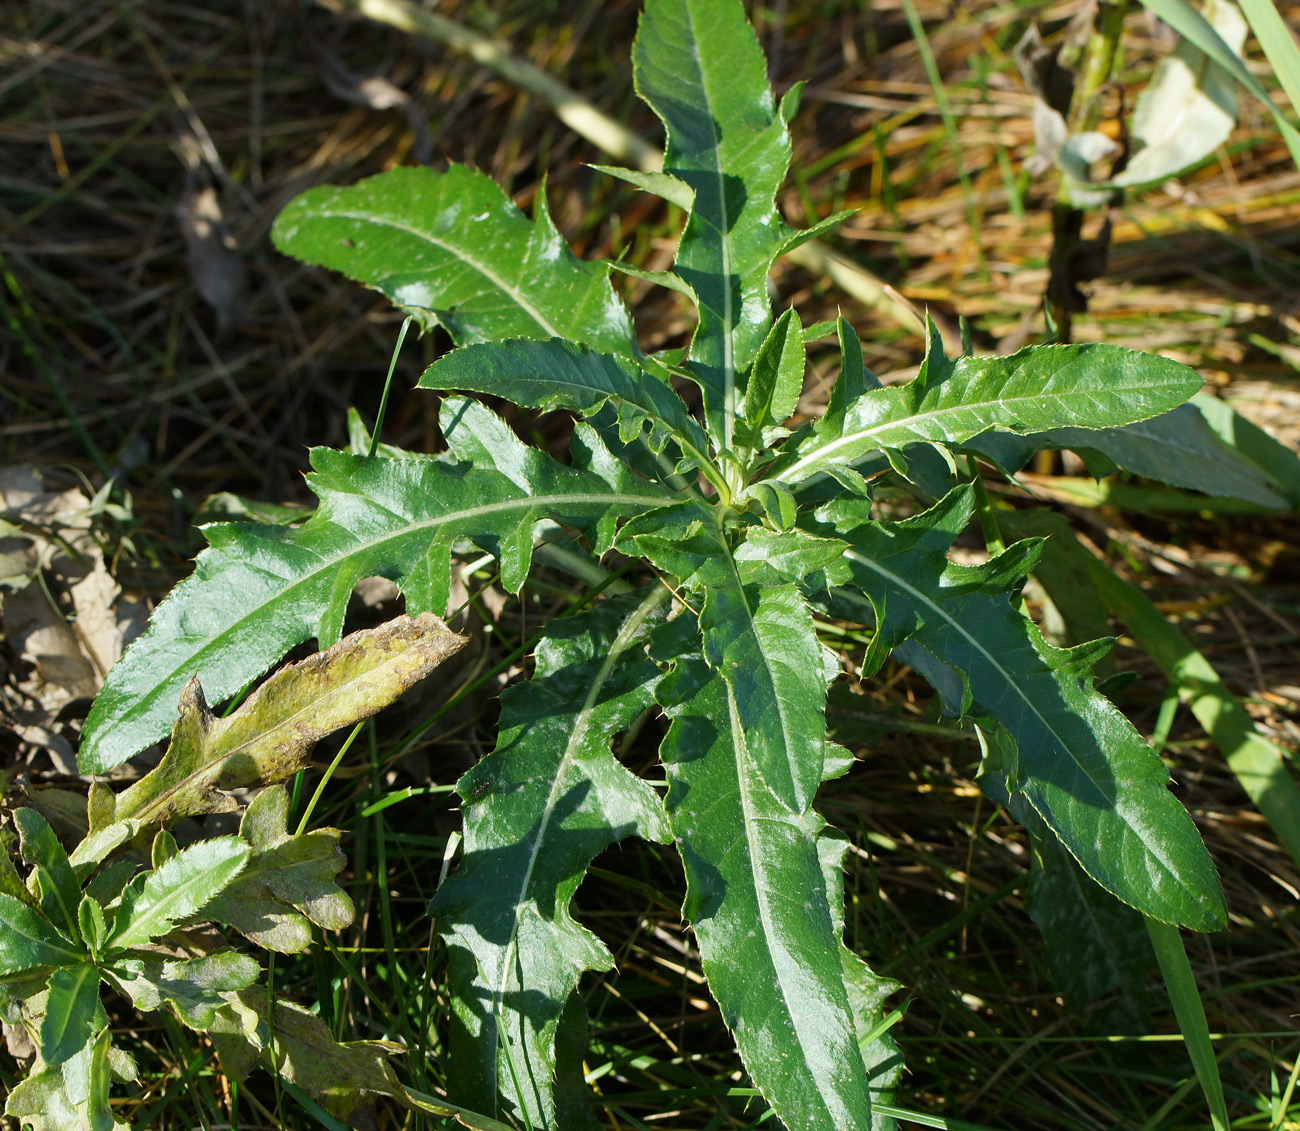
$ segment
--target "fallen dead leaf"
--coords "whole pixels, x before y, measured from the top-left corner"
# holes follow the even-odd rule
[[[144,608],[139,602],[120,600],[120,588],[109,572],[93,529],[94,506],[82,490],[49,491],[33,466],[0,468],[0,626],[13,668],[0,690],[0,716],[32,754],[44,749],[59,773],[76,774],[73,746],[64,730],[71,703],[91,700],[128,641],[143,628]]]

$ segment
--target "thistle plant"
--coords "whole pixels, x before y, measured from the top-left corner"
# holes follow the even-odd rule
[[[818,638],[823,621],[853,621],[871,632],[860,675],[868,679],[891,654],[917,669],[982,737],[984,789],[1030,828],[1043,921],[1080,899],[1107,910],[1121,933],[1143,921],[1213,931],[1227,917],[1215,869],[1159,758],[1094,683],[1092,669],[1111,641],[1055,648],[1020,608],[1019,588],[1044,549],[1042,537],[997,547],[981,565],[955,565],[948,552],[987,505],[972,468],[1036,445],[1121,450],[1127,426],[1153,427],[1201,388],[1197,375],[1170,360],[1105,345],[1044,345],[1005,357],[947,356],[933,326],[920,370],[907,384],[883,386],[864,366],[860,341],[846,320],[804,327],[794,308],[773,315],[767,276],[778,257],[841,219],[793,232],[774,206],[791,157],[789,130],[801,88],[774,98],[761,50],[737,0],[648,0],[633,53],[636,89],[662,120],[668,140],[662,173],[607,170],[677,205],[687,216],[670,272],[578,260],[555,230],[542,193],[529,221],[489,179],[468,169],[398,169],[348,188],[315,188],[290,204],[275,227],[281,250],[377,288],[424,327],[443,326],[457,346],[424,371],[419,387],[441,395],[442,452],[424,455],[373,444],[314,449],[308,482],[320,506],[300,527],[215,524],[193,573],[155,611],[150,628],[111,672],[86,727],[82,769],[105,771],[168,732],[181,691],[196,672],[213,702],[237,694],[302,642],[336,643],[354,584],[375,575],[397,583],[411,617],[447,612],[453,557],[471,550],[492,555],[509,592],[527,584],[540,529],[569,531],[575,571],[601,589],[588,611],[549,623],[536,648],[530,677],[503,692],[497,748],[460,779],[464,853],[428,908],[447,950],[449,1102],[530,1129],[580,1125],[584,1085],[556,1056],[557,1041],[583,1033],[582,975],[613,966],[609,951],[570,914],[571,901],[595,855],[629,836],[676,845],[686,877],[683,916],[695,935],[708,985],[753,1082],[788,1128],[845,1129],[892,1126],[890,1095],[902,1064],[881,1009],[896,987],[844,945],[840,864],[847,841],[815,808],[820,784],[851,769],[853,756],[826,738],[825,702],[842,662]],[[686,349],[648,355],[608,278],[614,267],[685,294],[699,317]],[[466,394],[491,394],[531,410],[564,410],[576,417],[567,463],[524,443],[500,417]],[[841,349],[840,371],[823,413],[794,428],[810,342],[833,336]],[[662,719],[659,770],[638,776],[614,754],[616,736],[648,715]],[[242,928],[228,889],[209,917]],[[633,561],[616,582],[601,563],[613,552]]]

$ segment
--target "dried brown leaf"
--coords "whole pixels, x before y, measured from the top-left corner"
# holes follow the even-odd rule
[[[439,618],[428,612],[416,618],[402,616],[373,629],[353,633],[326,651],[274,673],[235,713],[218,719],[208,707],[196,677],[182,691],[179,718],[173,730],[170,746],[157,768],[118,797],[115,818],[168,823],[198,813],[228,810],[236,807],[225,791],[247,786],[281,782],[306,765],[313,746],[324,736],[380,711],[468,643],[468,638],[452,632]]]

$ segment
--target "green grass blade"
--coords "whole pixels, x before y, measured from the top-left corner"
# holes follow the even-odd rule
[[[1270,63],[1293,108],[1300,109],[1300,50],[1297,46],[1293,34],[1282,19],[1274,0],[1238,0],[1238,4]]]
[[[1221,66],[1257,98],[1271,112],[1295,163],[1300,167],[1300,133],[1274,104],[1267,91],[1249,71],[1243,62],[1228,47],[1202,14],[1184,0],[1140,0],[1145,7],[1191,41],[1204,53]],[[1272,28],[1267,33],[1274,46],[1274,51],[1278,50]],[[1261,8],[1268,4],[1268,0],[1258,0]]]
[[[1253,722],[1234,695],[1226,688],[1208,660],[1164,617],[1138,588],[1118,578],[1110,568],[1080,550],[1096,589],[1133,637],[1169,677],[1182,688],[1192,712],[1223,753],[1230,768],[1293,859],[1300,865],[1300,790],[1288,772],[1281,750],[1256,730]]]
[[[1217,1064],[1202,1003],[1178,927],[1157,922],[1147,918],[1147,928],[1170,998],[1171,1003],[1195,1070],[1208,1102],[1214,1131],[1228,1131],[1229,1123]]]

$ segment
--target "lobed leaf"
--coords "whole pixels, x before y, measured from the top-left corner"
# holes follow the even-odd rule
[[[663,170],[694,192],[694,203],[678,246],[675,270],[698,297],[700,321],[690,352],[690,371],[704,393],[706,425],[718,446],[731,450],[742,374],[757,353],[772,319],[765,280],[787,234],[773,201],[786,173],[791,151],[788,133],[768,82],[763,54],[738,0],[660,0],[644,9],[633,50],[634,82],[638,93],[663,121],[668,136]]]
[[[1154,962],[1143,916],[1104,890],[1088,876],[1024,798],[1011,792],[1002,769],[1003,749],[1013,761],[1016,755],[1006,747],[1010,740],[998,726],[978,728],[985,755],[978,780],[985,794],[1008,810],[1028,830],[1032,854],[1025,909],[1043,937],[1046,960],[1069,1006],[1082,1016],[1086,1009],[1092,1011],[1092,1025],[1102,1032],[1144,1032],[1149,1012],[1146,976]],[[1099,1014],[1094,1009],[1107,995],[1115,995]]]
[[[802,390],[806,358],[802,329],[796,311],[791,306],[777,320],[757,353],[747,379],[744,393],[739,406],[738,441],[751,449],[760,446],[764,430],[783,424],[794,412]]]
[[[825,745],[825,689],[830,675],[813,627],[811,613],[793,580],[782,582],[781,568],[797,563],[822,569],[825,546],[837,557],[841,548],[834,541],[789,533],[769,538],[759,533],[750,554],[733,553],[717,530],[700,523],[689,509],[679,515],[683,525],[674,533],[668,528],[652,533],[634,522],[623,532],[657,567],[677,576],[688,592],[701,600],[700,624],[706,662],[725,680],[756,766],[774,797],[794,813],[806,811],[822,779]]]
[[[1288,502],[1268,473],[1217,434],[1202,412],[1200,395],[1191,402],[1151,419],[1116,429],[1063,428],[1022,437],[1004,433],[987,433],[962,445],[1006,470],[1015,472],[1025,465],[1036,451],[1047,449],[1070,449],[1083,457],[1093,475],[1099,477],[1113,473],[1118,468],[1151,479],[1214,496],[1245,499],[1267,507],[1284,508]]]
[[[279,998],[272,999],[265,989],[241,990],[230,997],[255,1015],[275,1033],[269,1056],[277,1072],[317,1100],[332,1114],[346,1121],[375,1094],[404,1099],[404,1092],[387,1059],[402,1047],[386,1041],[337,1042],[322,1019],[295,1003]]]
[[[855,1131],[873,1126],[868,1082],[840,952],[839,920],[830,907],[818,841],[825,824],[813,810],[794,812],[768,786],[753,757],[730,687],[699,657],[684,656],[660,685],[657,697],[672,721],[660,752],[671,784],[666,802],[688,881],[683,911],[698,941],[704,974],[750,1075],[785,1126],[823,1131]]]
[[[610,739],[652,704],[659,671],[645,653],[646,634],[670,594],[661,586],[612,600],[593,612],[553,621],[537,648],[533,679],[504,691],[497,748],[457,783],[464,802],[464,859],[429,905],[448,947],[453,1020],[449,1056],[458,1069],[449,1079],[451,1100],[495,1116],[502,1095],[516,1118],[537,1128],[555,1125],[553,1086],[557,1024],[583,972],[613,965],[602,943],[570,917],[569,904],[593,857],[628,834],[665,842],[669,835],[661,804],[652,788],[625,769],[610,753]]]
[[[378,574],[396,582],[405,594],[408,613],[445,610],[449,586],[451,543],[469,537],[501,556],[504,583],[514,591],[521,585],[530,564],[533,526],[544,517],[593,532],[593,537],[612,537],[613,516],[651,509],[667,501],[660,488],[620,480],[616,487],[596,473],[563,466],[515,439],[507,474],[492,464],[471,468],[454,462],[468,452],[483,460],[491,457],[472,436],[474,426],[509,431],[489,410],[455,398],[443,404],[442,427],[450,448],[448,460],[366,458],[315,448],[309,484],[322,502],[310,521],[296,528],[225,524],[205,528],[212,546],[198,557],[195,573],[175,588],[151,617],[150,627],[114,666],[88,717],[80,759],[82,769],[106,769],[165,733],[180,690],[195,673],[216,701],[236,693],[293,647],[314,636],[326,647],[338,641],[345,604],[357,580]]]
[[[395,303],[419,315],[424,326],[442,325],[458,345],[503,338],[569,338],[606,352],[638,357],[639,353],[628,315],[609,283],[606,265],[577,260],[556,230],[546,209],[544,189],[539,195],[536,221],[529,222],[487,175],[454,164],[442,174],[422,168],[397,168],[346,188],[319,187],[290,201],[278,218],[272,236],[279,249],[306,262],[331,268],[380,291]]]
[[[1030,347],[1006,358],[965,356],[949,362],[932,342],[926,368],[906,385],[869,389],[841,411],[795,433],[790,454],[777,461],[768,473],[793,485],[813,475],[847,467],[869,453],[923,442],[957,446],[992,428],[1032,434],[1067,426],[1091,429],[1116,427],[1152,417],[1178,406],[1199,389],[1202,381],[1193,371],[1169,359],[1112,346],[1096,344]]]
[[[220,950],[198,957],[168,962],[166,955],[157,953],[138,953],[119,958],[108,967],[108,972],[139,1011],[156,1011],[165,1003],[171,1006],[182,1022],[196,1031],[206,1032],[218,1023],[217,1016],[229,1007],[231,993],[249,988],[261,975],[260,965],[252,957],[230,950]]]
[[[4,1109],[5,1115],[19,1121],[21,1126],[30,1126],[35,1131],[85,1131],[84,1113],[77,1110],[67,1097],[63,1074],[59,1067],[47,1068],[19,1080],[7,1095]]]
[[[973,507],[969,488],[961,487],[923,514],[899,523],[871,523],[861,500],[843,498],[818,512],[827,529],[851,545],[847,558],[858,590],[836,590],[836,602],[845,613],[875,624],[880,649],[909,639],[965,678],[969,698],[1007,729],[1018,751],[1018,763],[1007,770],[1012,789],[1024,797],[1092,878],[1117,897],[1155,919],[1203,930],[1219,929],[1227,916],[1215,870],[1188,813],[1167,790],[1168,772],[1126,718],[1091,686],[1090,664],[1100,650],[1088,644],[1066,652],[1049,646],[1032,623],[1011,607],[1006,592],[1007,563],[1024,569],[1033,563],[1022,547],[1013,557],[965,570],[946,561],[947,548],[969,521]]]
[[[706,436],[679,396],[666,384],[618,357],[594,352],[579,344],[555,339],[538,342],[520,340],[488,343],[456,349],[436,361],[420,376],[420,388],[470,391],[500,396],[525,407],[544,409],[568,409],[593,417],[607,402],[616,408],[623,441],[628,443],[648,423],[651,450],[660,451],[670,438],[699,464],[708,460]]]
[[[299,953],[311,945],[311,923],[327,930],[342,930],[351,924],[356,913],[352,901],[334,880],[347,861],[339,846],[341,831],[328,827],[290,836],[288,832],[289,794],[282,786],[261,790],[249,805],[241,821],[240,836],[254,849],[244,870],[224,892],[208,904],[204,914],[237,930],[252,942],[279,953]]]
[[[893,1090],[903,1074],[903,1058],[898,1044],[888,1032],[873,1037],[873,1032],[880,1021],[884,999],[903,987],[897,981],[876,975],[863,960],[842,941],[845,926],[844,905],[843,861],[849,846],[848,838],[838,830],[827,828],[819,835],[818,845],[834,932],[839,940],[838,951],[864,1069],[869,1081],[872,1104],[870,1131],[896,1131],[896,1121],[880,1112],[881,1106],[892,1102]]]

